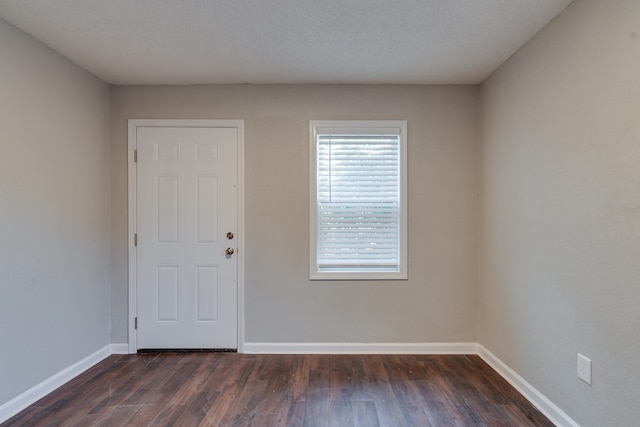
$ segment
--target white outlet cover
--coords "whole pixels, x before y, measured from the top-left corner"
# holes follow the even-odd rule
[[[590,385],[592,385],[592,362],[590,359],[579,353],[578,352],[577,369],[578,378]]]

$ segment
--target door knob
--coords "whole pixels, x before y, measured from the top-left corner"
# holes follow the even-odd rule
[[[233,255],[234,253],[234,249],[230,247],[228,248],[227,248],[225,252],[227,256]]]

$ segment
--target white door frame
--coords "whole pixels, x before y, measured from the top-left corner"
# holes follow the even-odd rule
[[[245,335],[244,326],[244,246],[244,120],[178,120],[156,119],[128,119],[128,126],[128,353],[135,354],[137,350],[135,322],[137,302],[136,297],[137,293],[136,272],[137,261],[133,235],[137,232],[137,209],[136,205],[137,197],[136,190],[137,186],[136,175],[135,151],[137,147],[137,127],[231,127],[238,129],[238,157],[237,196],[238,203],[237,210],[238,214],[237,235],[237,260],[238,264],[237,279],[237,317],[237,334],[238,352],[242,353],[244,349],[244,339]]]

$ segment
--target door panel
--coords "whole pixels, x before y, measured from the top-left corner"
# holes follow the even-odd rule
[[[237,348],[237,256],[224,254],[227,247],[235,248],[236,239],[229,240],[226,236],[229,231],[237,235],[237,160],[238,132],[236,128],[178,127],[138,127],[136,133],[138,155],[136,175],[137,215],[136,221],[138,237],[136,274],[137,288],[137,348]]]

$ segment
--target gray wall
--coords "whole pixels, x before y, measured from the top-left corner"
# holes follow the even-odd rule
[[[579,0],[573,2],[567,9],[482,85],[481,154],[482,199],[481,218],[480,330],[479,341],[583,426],[636,426],[640,417],[640,190],[640,1]],[[579,351],[593,360],[593,387],[576,379],[576,356]]]
[[[127,342],[127,156],[127,118],[182,118],[244,119],[246,154],[246,281],[245,285],[246,337],[247,342],[472,342],[476,341],[477,273],[477,102],[478,88],[474,86],[236,86],[114,87],[112,91],[112,276],[113,280],[112,309],[114,342]],[[408,119],[409,181],[409,280],[393,282],[310,282],[308,278],[309,230],[309,123],[310,119]]]
[[[110,343],[110,281],[109,102],[109,86],[4,21],[0,20],[0,178],[0,371],[0,405],[54,374],[102,348]]]

